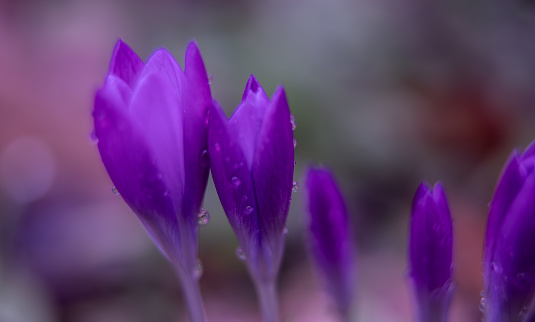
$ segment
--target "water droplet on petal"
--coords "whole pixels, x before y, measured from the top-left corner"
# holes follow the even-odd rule
[[[211,74],[207,74],[208,84],[211,85],[213,83],[214,79],[214,78]]]
[[[199,279],[202,276],[203,272],[203,267],[202,262],[198,259],[197,258],[197,262],[193,270],[193,276],[195,279]]]
[[[209,154],[207,149],[203,149],[201,152],[200,157],[200,162],[201,166],[205,166],[203,167],[209,166],[210,162]]]
[[[111,189],[112,193],[115,195],[119,195],[119,193],[116,187],[114,185]]]
[[[244,252],[241,247],[238,247],[236,250],[236,255],[238,258],[239,259],[243,261],[246,259],[246,256]]]
[[[297,192],[299,188],[299,183],[297,181],[293,181],[292,191],[295,192]]]
[[[479,310],[484,313],[485,313],[486,309],[486,299],[485,297],[481,297],[480,305],[479,306]]]
[[[96,133],[95,130],[93,130],[90,135],[90,143],[94,145],[98,144],[98,140],[99,142],[97,135],[96,137]]]
[[[250,206],[246,206],[245,209],[245,213],[248,214],[252,213],[253,212],[253,208]]]
[[[238,177],[234,176],[231,178],[231,182],[234,188],[238,188],[240,186],[241,182],[241,181]]]
[[[201,207],[199,212],[198,215],[198,224],[202,226],[206,225],[208,224],[210,219],[210,215],[209,213],[205,208]]]
[[[220,152],[221,151],[221,147],[220,147],[219,143],[215,143],[214,146],[214,147],[216,151],[216,152]]]
[[[293,147],[296,148],[297,146],[297,141],[294,137],[293,142]]]
[[[295,121],[295,117],[292,113],[290,116],[290,122],[292,126],[292,130],[295,130],[297,126]]]

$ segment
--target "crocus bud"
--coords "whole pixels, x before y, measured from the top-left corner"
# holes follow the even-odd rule
[[[447,313],[452,287],[452,221],[446,197],[440,183],[436,183],[432,191],[427,185],[422,183],[417,190],[413,201],[410,222],[408,258],[410,269],[410,277],[415,296],[418,321],[423,322],[438,322],[447,320]]]
[[[349,319],[349,313],[355,287],[354,274],[355,265],[354,258],[353,239],[351,231],[351,225],[346,206],[344,200],[335,180],[330,171],[324,168],[309,168],[306,175],[307,201],[305,207],[308,211],[308,243],[312,259],[328,292],[332,297],[334,305],[343,319]]]
[[[485,321],[489,322],[502,321],[525,321],[530,312],[535,293],[535,253],[531,246],[535,245],[535,172],[533,171],[535,163],[535,146],[533,142],[522,155],[514,150],[503,170],[497,185],[490,205],[485,238],[483,264],[483,271],[484,289],[482,303],[485,314]]]
[[[273,286],[279,269],[283,252],[286,219],[288,213],[292,188],[294,164],[294,155],[292,126],[290,120],[290,112],[284,91],[281,87],[277,88],[270,101],[262,88],[255,78],[251,76],[246,86],[242,101],[229,121],[221,108],[216,103],[210,112],[208,139],[212,174],[215,186],[224,210],[240,244],[240,257],[245,260],[248,269],[260,293],[268,285]]]
[[[198,216],[208,178],[209,164],[207,149],[207,128],[206,115],[211,102],[211,95],[205,68],[198,48],[193,42],[188,46],[184,73],[168,50],[162,49],[155,52],[145,64],[123,41],[119,40],[113,52],[110,69],[104,84],[96,93],[93,114],[98,147],[104,165],[117,191],[139,218],[163,254],[175,265],[184,284],[189,282],[198,272]]]

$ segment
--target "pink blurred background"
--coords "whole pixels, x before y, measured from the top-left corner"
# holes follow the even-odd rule
[[[249,74],[254,73],[270,96],[277,84],[284,84],[297,123],[296,178],[299,182],[308,163],[328,164],[337,174],[353,217],[358,253],[358,288],[353,310],[354,321],[413,321],[411,296],[406,277],[406,245],[409,210],[413,194],[420,180],[442,181],[448,195],[454,221],[455,290],[449,321],[480,321],[481,254],[487,206],[502,165],[513,148],[524,148],[535,136],[535,41],[535,8],[531,1],[319,0],[220,1],[64,0],[0,0],[0,322],[57,321],[66,322],[187,321],[187,315],[173,270],[153,246],[142,227],[121,198],[110,191],[112,186],[91,138],[93,96],[106,74],[115,40],[122,37],[144,60],[158,47],[167,47],[181,64],[188,40],[196,39],[212,79],[212,94],[230,114],[238,103]],[[234,255],[237,244],[210,180],[204,203],[212,215],[209,225],[201,228],[200,258],[205,266],[201,284],[209,321],[260,321],[255,294],[244,266]],[[287,248],[279,285],[282,321],[337,321],[309,262],[304,241],[302,190],[294,195],[288,222]]]

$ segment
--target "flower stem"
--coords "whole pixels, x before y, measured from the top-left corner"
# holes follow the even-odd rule
[[[256,288],[259,299],[260,304],[260,308],[262,312],[263,320],[265,322],[279,322],[278,308],[277,293],[274,281],[268,283],[256,283]]]
[[[205,315],[203,302],[198,281],[194,276],[190,276],[179,270],[177,270],[179,278],[181,282],[183,294],[185,300],[187,304],[189,310],[189,314],[191,322],[203,322],[206,320]]]

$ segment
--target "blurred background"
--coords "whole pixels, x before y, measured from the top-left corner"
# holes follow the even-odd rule
[[[297,127],[294,133],[297,140],[295,179],[300,182],[307,164],[327,164],[338,177],[352,215],[358,253],[358,288],[353,310],[354,321],[413,321],[413,306],[407,281],[406,246],[411,199],[420,181],[443,181],[454,219],[455,290],[449,321],[480,321],[481,253],[487,209],[500,169],[513,148],[523,149],[535,136],[535,9],[533,1],[329,0],[268,0],[264,1],[176,0],[0,0],[0,322],[102,322],[187,321],[187,315],[178,282],[169,263],[158,253],[132,211],[111,191],[112,185],[90,136],[93,127],[91,113],[94,93],[104,79],[115,42],[122,37],[144,60],[158,47],[167,47],[182,65],[187,41],[196,38],[212,81],[212,93],[230,115],[239,102],[249,74],[254,73],[270,96],[278,84],[284,84]],[[211,180],[204,201],[211,214],[210,224],[201,228],[200,258],[205,266],[201,284],[209,321],[260,321],[256,297],[246,270],[235,254],[237,243],[221,207]],[[287,248],[279,282],[282,321],[337,321],[331,304],[314,275],[304,241],[303,188],[295,193],[288,220]]]

